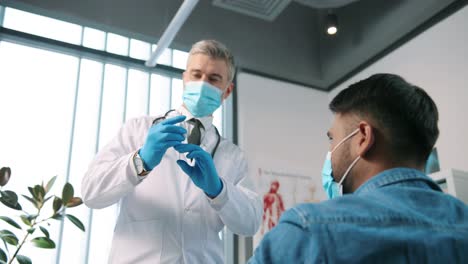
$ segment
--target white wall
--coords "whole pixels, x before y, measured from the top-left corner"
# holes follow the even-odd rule
[[[438,106],[440,122],[439,120],[440,137],[436,144],[442,170],[453,168],[468,171],[468,33],[468,7],[465,7],[378,61],[338,87],[329,94],[329,101],[341,90],[355,82],[366,78],[375,73],[386,72],[400,75],[410,82],[426,90]]]
[[[249,164],[250,173],[255,178],[258,168],[269,169],[279,172],[309,176],[317,180],[318,194],[321,198],[325,197],[321,187],[321,170],[328,148],[326,133],[331,122],[331,115],[328,110],[327,93],[292,84],[244,73],[240,73],[237,78],[238,100],[238,121],[239,145],[246,153]]]
[[[328,148],[328,141],[326,134],[330,124],[332,115],[328,110],[328,93],[300,86],[274,80],[245,73],[238,73],[237,78],[238,122],[238,144],[245,152],[249,165],[249,173],[256,187],[256,191],[262,196],[267,192],[269,187],[258,173],[259,168],[281,174],[283,176],[272,176],[281,182],[279,191],[283,197],[286,209],[299,202],[324,200],[325,196],[321,186],[321,170]],[[262,235],[261,228],[254,238],[253,243],[250,239],[239,239],[239,264],[243,264],[252,255],[252,250],[261,241]]]

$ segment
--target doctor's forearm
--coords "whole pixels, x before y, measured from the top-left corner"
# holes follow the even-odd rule
[[[134,153],[121,157],[115,161],[103,161],[97,160],[91,165],[82,182],[82,194],[84,202],[88,207],[96,209],[104,208],[116,203],[127,194],[135,188],[133,187],[140,182],[130,161]]]
[[[240,186],[235,186],[229,183],[227,183],[228,200],[224,206],[218,211],[221,219],[228,229],[237,234],[247,236],[253,236],[259,229],[261,222],[263,208],[262,203],[257,194],[247,189]]]

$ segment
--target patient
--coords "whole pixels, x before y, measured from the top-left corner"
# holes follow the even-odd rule
[[[424,90],[407,82],[399,76],[390,74],[377,74],[352,85],[338,94],[330,103],[329,108],[334,114],[334,121],[328,132],[330,147],[322,171],[323,186],[330,200],[316,204],[303,204],[286,211],[282,216],[278,225],[268,232],[248,263],[468,263],[468,207],[461,201],[442,192],[438,185],[423,173],[425,163],[439,135],[437,106]]]

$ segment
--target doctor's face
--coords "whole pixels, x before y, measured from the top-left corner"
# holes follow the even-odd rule
[[[191,81],[201,81],[209,83],[214,86],[223,91],[223,100],[229,96],[233,89],[233,85],[228,78],[228,68],[227,64],[224,60],[220,59],[214,59],[204,54],[198,53],[190,56],[188,60],[187,67],[186,71],[183,74],[183,78],[184,84]]]

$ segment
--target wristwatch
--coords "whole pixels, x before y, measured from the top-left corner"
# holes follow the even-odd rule
[[[134,165],[138,175],[141,176],[145,176],[151,172],[152,171],[149,171],[145,170],[142,158],[139,156],[138,151],[134,154],[133,159]]]

